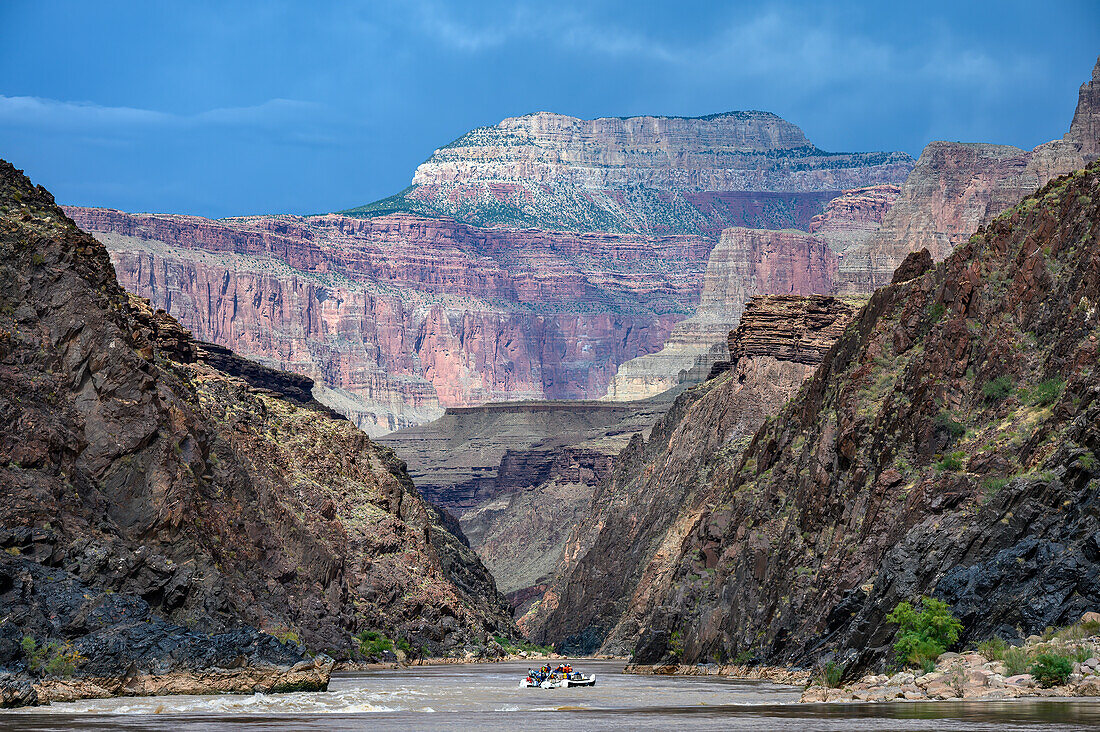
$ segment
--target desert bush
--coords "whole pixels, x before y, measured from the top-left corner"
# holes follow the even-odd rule
[[[1012,378],[1006,375],[1002,375],[983,384],[981,391],[985,401],[989,403],[998,403],[1002,401],[1011,394],[1014,385]]]
[[[833,661],[830,661],[819,668],[814,678],[815,683],[819,685],[831,688],[836,688],[840,686],[845,668],[844,664],[839,664]]]
[[[956,452],[947,453],[942,456],[940,460],[935,463],[935,468],[940,471],[958,471],[962,469],[965,456],[965,452],[961,451],[954,451]]]
[[[1049,688],[1053,686],[1065,684],[1073,672],[1073,668],[1070,659],[1060,654],[1047,652],[1037,655],[1029,670],[1031,674],[1042,687]]]
[[[386,652],[391,652],[395,649],[393,641],[384,635],[376,631],[363,631],[356,637],[360,642],[360,653],[366,657],[376,657]]]
[[[1010,647],[1004,653],[1002,659],[1006,667],[1006,672],[1008,676],[1012,676],[1027,673],[1031,661],[1030,656],[1025,649],[1018,647]]]
[[[998,661],[1003,660],[1004,655],[1009,647],[1007,643],[997,635],[978,644],[976,650],[987,659],[991,661]]]
[[[1057,378],[1054,378],[1045,380],[1029,390],[1024,394],[1025,400],[1029,405],[1042,407],[1049,406],[1055,402],[1061,394],[1064,387],[1064,381]]]

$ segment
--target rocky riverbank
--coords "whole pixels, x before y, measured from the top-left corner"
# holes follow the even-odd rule
[[[643,675],[721,676],[739,679],[772,681],[779,684],[802,685],[809,683],[812,675],[810,671],[804,669],[773,666],[756,666],[740,664],[671,664],[665,665],[635,664],[631,663],[625,667],[623,673]]]

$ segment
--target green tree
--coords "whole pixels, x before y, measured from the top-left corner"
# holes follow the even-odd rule
[[[908,602],[900,602],[887,617],[888,621],[899,626],[897,639],[894,646],[897,659],[900,664],[917,667],[923,666],[929,661],[933,661],[957,641],[962,629],[962,624],[951,612],[946,602],[922,596],[919,603],[921,608],[919,612]]]

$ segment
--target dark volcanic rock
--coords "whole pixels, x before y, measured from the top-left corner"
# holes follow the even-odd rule
[[[884,617],[898,602],[929,594],[948,601],[964,623],[963,642],[980,641],[995,633],[1010,638],[1077,621],[1083,611],[1100,608],[1100,507],[1095,496],[1100,484],[1100,372],[1097,365],[1100,312],[1100,166],[1055,179],[970,238],[942,263],[922,276],[878,290],[792,402],[757,432],[745,453],[723,462],[705,479],[711,502],[671,546],[670,570],[632,603],[621,625],[638,639],[637,662],[652,663],[677,658],[686,664],[748,655],[763,663],[781,664],[843,658],[853,671],[884,665],[895,629]],[[701,422],[696,439],[714,427]]]
[[[168,691],[185,680],[194,684],[197,676],[220,677],[220,684],[195,684],[194,689],[242,693],[326,689],[332,662],[320,655],[316,663],[307,659],[302,648],[245,625],[214,635],[171,624],[153,614],[148,603],[136,595],[109,593],[89,587],[68,572],[5,553],[0,555],[0,605],[5,613],[3,638],[0,642],[0,668],[8,668],[7,677],[0,676],[4,706],[16,706],[100,694],[95,687],[116,695]],[[60,676],[48,663],[61,654],[72,655],[74,668]],[[150,688],[149,684],[164,685],[164,689]]]

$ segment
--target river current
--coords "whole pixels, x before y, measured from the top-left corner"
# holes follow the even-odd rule
[[[263,730],[356,730],[421,729],[478,732],[519,729],[579,731],[616,729],[755,730],[895,730],[932,731],[1100,729],[1100,701],[1079,700],[797,705],[800,689],[758,681],[741,681],[712,677],[673,677],[622,675],[622,662],[578,660],[575,667],[598,675],[595,688],[545,690],[518,688],[529,664],[511,663],[435,666],[334,675],[329,692],[239,696],[187,696],[109,699],[57,704],[46,708],[0,711],[0,732],[118,729],[165,732],[169,730],[249,732]]]

